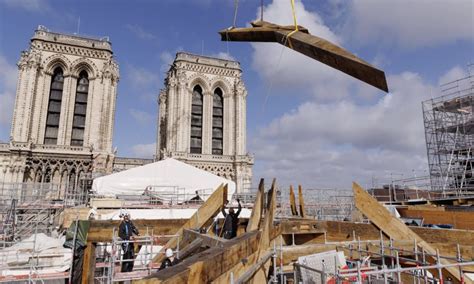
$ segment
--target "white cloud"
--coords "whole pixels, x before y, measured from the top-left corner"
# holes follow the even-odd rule
[[[136,24],[128,24],[127,23],[126,28],[136,36],[141,39],[146,40],[151,40],[156,39],[156,36],[153,34],[144,30],[142,27]]]
[[[281,87],[290,89],[292,88],[300,88],[299,92],[309,94],[321,100],[332,101],[346,97],[349,93],[353,88],[361,90],[356,94],[364,94],[364,97],[371,97],[367,94],[378,93],[376,89],[365,84],[343,73],[294,51],[283,46],[272,43],[252,43],[254,51],[252,57],[252,67],[266,80],[268,85],[273,89]],[[308,12],[302,3],[298,1],[295,7],[299,25],[302,25],[308,28],[310,32],[328,40],[336,44],[340,44],[342,40],[324,24],[320,16],[315,13]],[[266,6],[264,10],[266,20],[276,22],[283,25],[292,25],[292,18],[289,8],[288,1],[282,0],[275,0],[274,2]]]
[[[137,67],[128,64],[127,69],[127,75],[128,79],[131,83],[133,86],[143,88],[144,86],[148,86],[152,84],[156,84],[157,79],[158,81],[158,76],[152,72],[147,70],[143,68]]]
[[[17,67],[7,62],[6,58],[0,55],[0,127],[1,125],[0,137],[5,141],[8,137],[8,129],[11,123],[15,97],[15,93],[17,78]]]
[[[41,12],[49,10],[50,8],[47,2],[43,0],[2,0],[4,1],[2,2],[11,7],[22,9],[32,12]]]
[[[442,76],[440,78],[438,82],[439,86],[440,85],[452,82],[459,79],[467,77],[468,75],[465,69],[464,69],[459,66],[455,66],[447,72]]]
[[[393,92],[381,98],[374,105],[360,105],[353,101],[345,100],[329,103],[321,103],[315,100],[309,100],[293,110],[274,120],[268,125],[257,131],[249,146],[256,158],[255,176],[268,178],[277,177],[280,185],[300,183],[309,186],[349,188],[352,181],[359,181],[365,183],[375,177],[388,177],[392,173],[404,173],[405,177],[412,176],[412,170],[426,174],[427,163],[421,102],[439,94],[436,87],[425,82],[420,75],[410,72],[406,72],[389,76],[388,81]],[[453,73],[452,68],[443,77]]]
[[[221,52],[214,54],[213,54],[209,56],[214,57],[227,60],[236,61],[236,60],[233,56],[226,52]]]
[[[155,156],[156,147],[156,143],[152,143],[150,144],[139,144],[132,146],[132,151],[133,155],[139,158],[153,158],[154,154]]]
[[[168,51],[162,51],[164,52],[160,53],[160,60],[161,62],[160,71],[164,73],[168,71],[170,67],[170,66],[173,62],[175,57]]]
[[[474,1],[470,0],[415,0],[368,0],[364,1],[352,0],[347,9],[347,13],[342,14],[340,20],[345,20],[345,30],[347,37],[351,38],[354,43],[362,45],[380,45],[393,46],[405,48],[414,48],[447,43],[459,40],[474,40]]]
[[[147,112],[135,109],[130,109],[129,112],[132,117],[139,123],[143,125],[150,124],[154,122],[155,117],[151,114]]]

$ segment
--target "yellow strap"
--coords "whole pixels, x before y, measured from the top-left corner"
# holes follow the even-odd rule
[[[298,27],[296,15],[295,10],[295,5],[294,0],[290,0],[291,2],[292,12],[294,24],[295,30],[294,30],[287,35],[287,38],[289,45],[290,48],[293,48],[291,42],[290,37],[299,30]]]

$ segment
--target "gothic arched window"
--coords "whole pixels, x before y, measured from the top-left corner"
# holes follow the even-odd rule
[[[212,119],[213,117],[212,124],[212,154],[219,155],[223,155],[223,113],[224,115],[223,108],[223,97],[222,92],[220,88],[216,88],[213,95],[213,108]]]
[[[86,71],[82,71],[79,75],[77,82],[74,113],[72,132],[71,145],[79,146],[83,146],[84,135],[87,105],[89,84],[88,75]]]
[[[194,87],[192,97],[191,121],[191,134],[190,153],[202,153],[202,129],[203,107],[203,95],[202,88],[198,85]]]
[[[51,82],[49,99],[47,116],[45,133],[44,144],[57,144],[58,133],[61,108],[61,104],[63,91],[63,86],[64,82],[63,71],[59,66],[54,71]]]

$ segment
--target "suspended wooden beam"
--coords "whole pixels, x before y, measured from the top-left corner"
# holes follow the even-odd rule
[[[401,220],[393,216],[385,207],[380,204],[361,187],[356,183],[354,181],[353,186],[354,198],[356,207],[372,222],[387,235],[396,240],[409,240],[413,241],[416,240],[419,247],[426,251],[431,256],[436,255],[436,247],[433,245],[428,243],[406,226]],[[443,269],[444,272],[450,275],[460,283],[472,283],[471,279],[464,278],[463,280],[457,267],[448,267]],[[447,264],[452,263],[442,257],[439,262],[442,264]],[[432,257],[428,257],[433,264],[435,261]]]
[[[290,185],[290,204],[291,212],[293,216],[298,216],[298,212],[296,206],[295,194],[292,185]]]
[[[298,187],[299,202],[300,216],[304,218],[306,217],[305,208],[304,198],[303,196],[302,187],[300,184]]]
[[[388,93],[388,88],[384,72],[378,69],[346,50],[322,38],[310,34],[306,28],[298,26],[298,31],[294,32],[294,26],[281,26],[271,23],[263,21],[257,21],[251,23],[253,27],[249,28],[234,28],[223,30],[219,32],[222,41],[237,41],[260,42],[276,42],[291,48],[296,51],[349,75],[362,81]]]
[[[262,214],[263,206],[264,184],[264,180],[263,177],[260,181],[259,185],[258,190],[254,204],[246,231],[249,232],[258,229],[260,222]]]
[[[228,198],[227,189],[227,184],[221,184],[212,194],[201,206],[185,224],[178,230],[176,234],[178,236],[171,238],[156,257],[153,260],[154,263],[159,263],[163,261],[165,256],[164,252],[168,248],[175,249],[179,240],[182,240],[183,236],[184,229],[195,229],[200,228],[211,218],[215,216]]]

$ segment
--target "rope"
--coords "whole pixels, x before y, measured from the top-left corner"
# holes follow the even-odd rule
[[[235,27],[236,25],[237,14],[238,10],[238,6],[239,2],[238,0],[234,0],[234,11],[233,26],[231,27]]]
[[[292,44],[290,38],[291,36],[299,30],[298,28],[296,14],[295,9],[295,5],[294,0],[290,0],[291,2],[292,11],[293,19],[295,30],[294,30],[287,35],[286,37],[288,41],[289,47],[293,49]]]

